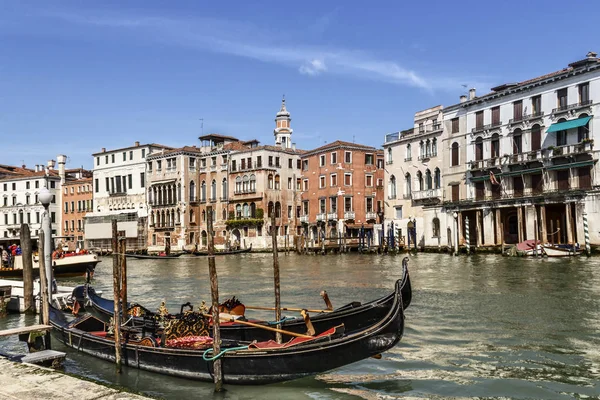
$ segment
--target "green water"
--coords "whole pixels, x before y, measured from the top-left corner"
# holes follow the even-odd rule
[[[406,313],[406,329],[403,341],[379,360],[368,359],[319,376],[280,384],[258,387],[227,386],[224,399],[379,399],[414,398],[437,399],[455,398],[502,399],[600,399],[600,258],[567,260],[506,258],[495,256],[453,257],[441,254],[420,254],[412,257],[409,266],[413,287],[413,301]],[[326,288],[335,307],[354,300],[367,301],[389,292],[401,274],[401,257],[357,255],[301,256],[280,254],[283,305],[316,308],[324,307],[318,292]],[[165,260],[129,260],[129,299],[154,308],[164,299],[171,310],[188,301],[197,304],[210,298],[206,257]],[[113,364],[68,350],[65,370],[167,399],[210,398],[213,394],[211,384],[174,378],[126,368],[123,374],[116,375]],[[272,260],[270,254],[249,254],[217,258],[221,298],[235,294],[247,305],[273,305]],[[104,258],[95,271],[94,286],[110,296],[112,262]],[[12,315],[0,320],[0,329],[26,323],[31,317]],[[13,352],[24,351],[24,346],[13,338],[0,340],[0,349]],[[266,312],[255,316],[272,319],[272,314]],[[60,281],[66,285],[74,285],[82,281]]]

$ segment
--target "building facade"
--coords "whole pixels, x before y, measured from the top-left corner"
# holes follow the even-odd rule
[[[93,183],[91,171],[79,170],[67,170],[65,183],[62,186],[62,201],[63,205],[62,212],[62,235],[71,251],[77,248],[84,248],[84,218],[87,213],[93,211]]]
[[[446,181],[451,195],[445,199],[444,208],[448,214],[456,215],[456,221],[447,227],[458,231],[459,241],[476,246],[496,245],[534,239],[555,243],[584,243],[583,220],[585,213],[590,223],[590,239],[593,244],[600,244],[600,235],[597,223],[600,219],[597,208],[599,197],[598,184],[595,180],[598,172],[598,150],[593,143],[600,138],[594,127],[600,126],[598,113],[600,104],[600,62],[595,53],[589,53],[585,59],[572,63],[565,69],[523,82],[505,84],[492,88],[492,92],[480,97],[475,96],[474,90],[459,103],[444,109],[444,122],[450,133],[444,146],[447,150]]]
[[[416,112],[413,127],[404,131],[388,134],[383,145],[386,158],[385,177],[386,188],[385,229],[387,237],[393,227],[394,235],[403,245],[420,248],[439,248],[448,244],[448,235],[446,229],[442,229],[446,224],[446,215],[442,207],[445,196],[443,177],[444,164],[442,147],[445,134],[443,120],[442,105]]]
[[[318,240],[319,238],[358,237],[362,228],[366,235],[372,238],[373,243],[378,243],[383,218],[384,178],[384,152],[373,147],[341,141],[336,141],[301,154],[301,175],[299,184],[302,193],[300,217],[303,227],[303,232],[309,240]]]
[[[125,232],[127,249],[132,250],[145,249],[147,241],[147,219],[148,213],[146,195],[146,157],[153,153],[171,149],[170,147],[154,144],[142,144],[135,142],[134,146],[111,150],[103,148],[101,152],[93,154],[94,159],[93,178],[93,212],[85,214],[85,234],[86,248],[97,249],[110,249],[112,234],[111,228],[112,220],[116,219],[118,223],[118,229]]]

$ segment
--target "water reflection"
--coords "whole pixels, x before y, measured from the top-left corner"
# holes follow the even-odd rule
[[[573,397],[599,399],[600,369],[600,260],[583,258],[571,260],[504,258],[493,255],[478,255],[468,258],[434,254],[419,254],[412,257],[409,265],[414,289],[413,302],[407,312],[407,327],[402,342],[379,360],[369,359],[317,377],[264,387],[229,387],[225,397],[234,399],[275,398],[307,399],[380,398],[471,398],[566,399]],[[324,307],[318,292],[326,288],[335,307],[351,301],[371,300],[391,290],[394,281],[401,277],[401,257],[348,255],[334,256],[301,256],[280,254],[283,305],[316,308]],[[169,260],[129,260],[129,299],[156,309],[163,298],[173,310],[188,301],[197,304],[210,298],[206,258],[182,258]],[[168,399],[212,396],[212,385],[129,369],[115,377],[113,365],[68,350],[67,371],[90,376]],[[221,298],[235,294],[247,304],[269,306],[273,304],[272,263],[270,254],[247,254],[238,256],[217,258]],[[111,260],[105,258],[97,270],[93,284],[107,296],[112,293]],[[13,316],[0,321],[0,326],[21,323],[28,317]],[[0,346],[19,350],[22,345],[11,339],[0,342]],[[260,312],[257,317],[272,318],[271,312]]]

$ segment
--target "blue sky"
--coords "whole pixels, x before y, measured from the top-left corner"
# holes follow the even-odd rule
[[[386,133],[411,127],[414,112],[440,104],[453,105],[468,85],[481,94],[497,84],[523,80],[566,67],[568,63],[583,58],[588,50],[600,51],[600,28],[593,22],[600,13],[600,2],[587,2],[582,16],[582,7],[556,1],[503,1],[499,9],[480,1],[445,2],[351,1],[254,2],[142,1],[0,1],[0,163],[35,165],[63,153],[69,156],[68,167],[93,167],[91,154],[103,148],[127,147],[137,140],[177,146],[198,144],[202,117],[204,133],[214,132],[273,143],[274,117],[284,93],[292,116],[293,138],[299,148],[310,149],[337,139],[380,146]]]

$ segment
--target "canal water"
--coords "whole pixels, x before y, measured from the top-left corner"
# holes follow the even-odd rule
[[[600,258],[570,260],[509,258],[491,255],[453,257],[443,254],[419,254],[411,257],[409,265],[413,287],[413,301],[406,313],[406,328],[403,340],[379,360],[368,359],[316,377],[261,387],[228,386],[223,398],[232,399],[448,399],[476,398],[481,399],[600,399]],[[322,256],[285,255],[281,253],[282,305],[315,308],[324,307],[319,292],[325,288],[335,307],[353,301],[368,301],[389,292],[401,274],[401,256],[381,256],[350,254]],[[210,299],[207,258],[182,258],[169,260],[128,260],[129,299],[156,309],[163,299],[172,311],[187,301],[197,304]],[[115,374],[113,364],[66,350],[68,355],[65,367],[67,372],[86,376],[166,399],[209,398],[213,395],[211,384],[174,378],[128,368],[120,375]],[[246,305],[273,305],[272,256],[268,254],[248,254],[217,258],[221,299],[231,295],[239,297]],[[107,296],[111,294],[111,260],[105,257],[96,270],[93,284]],[[0,320],[0,329],[33,322],[32,317],[12,315]],[[12,338],[0,341],[0,350],[14,352],[24,351],[24,346]],[[74,285],[82,281],[62,281],[61,284]],[[273,318],[266,311],[257,317]]]

